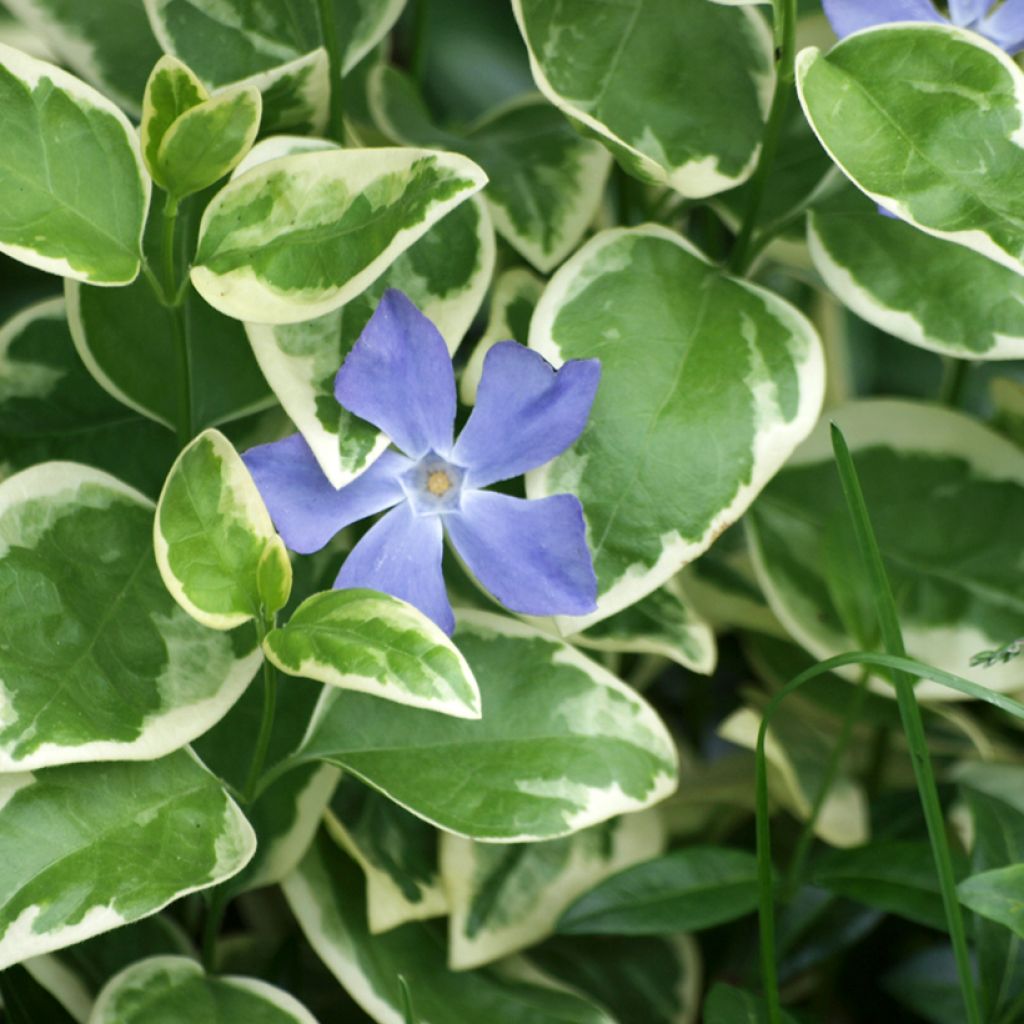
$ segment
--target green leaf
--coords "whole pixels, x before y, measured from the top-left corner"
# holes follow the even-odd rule
[[[147,138],[144,127],[143,137],[147,163],[156,182],[179,199],[208,187],[230,172],[252,146],[260,125],[262,102],[260,92],[253,86],[241,86],[212,96],[202,95],[199,103],[181,102],[178,94],[174,96],[174,117]],[[194,78],[190,85],[194,88],[198,83]],[[153,75],[161,73],[159,64]]]
[[[449,908],[448,896],[443,887],[439,865],[439,832],[430,825],[351,776],[344,775],[333,796],[330,808],[324,819],[327,832],[361,867],[365,876],[367,920],[371,934],[378,934],[412,921],[424,920],[446,914]]]
[[[145,84],[150,70],[161,54],[141,4],[133,0],[89,0],[10,0],[3,5],[29,26],[60,58],[62,63],[115,101],[131,115],[136,116],[141,112]]]
[[[736,520],[812,427],[823,399],[824,373],[820,342],[813,328],[791,305],[759,287],[724,276],[680,236],[652,224],[639,228],[601,231],[556,273],[538,305],[531,324],[530,345],[556,366],[571,358],[600,358],[601,384],[585,431],[568,451],[526,478],[530,497],[571,491],[582,502],[598,583],[598,612],[559,622],[564,632],[581,630],[641,599],[705,551],[728,524]]]
[[[530,320],[544,287],[542,280],[525,268],[515,267],[503,272],[497,279],[491,293],[487,327],[477,343],[462,373],[459,384],[459,397],[465,405],[474,405],[486,354],[495,343],[504,340],[516,340],[524,344],[528,340]]]
[[[867,195],[919,229],[976,251],[1018,273],[1024,273],[1024,204],[1018,184],[1024,171],[1021,132],[1024,121],[1024,76],[1007,54],[975,33],[945,25],[918,23],[873,29],[850,36],[823,56],[814,46],[804,50],[797,57],[797,85],[804,112],[820,140],[840,169]],[[948,72],[951,67],[958,69],[954,81]]]
[[[753,173],[773,86],[772,42],[764,19],[756,11],[697,0],[632,0],[624,4],[606,4],[596,11],[588,0],[571,0],[554,5],[545,0],[513,0],[513,9],[530,53],[534,81],[549,101],[604,142],[625,167],[644,180],[664,184],[686,196],[703,197],[734,187]]]
[[[808,216],[808,243],[815,266],[832,292],[854,312],[890,335],[929,350],[966,359],[1007,359],[1024,357],[1024,277],[967,248],[934,238],[895,218],[880,215],[875,204],[848,187],[843,193],[816,205]]]
[[[262,615],[258,571],[264,552],[276,536],[270,516],[243,461],[229,441],[220,432],[210,429],[197,436],[180,454],[170,472],[158,502],[153,537],[156,561],[166,586],[179,605],[201,624],[216,630],[230,630]],[[287,592],[278,607],[287,601]]]
[[[657,810],[617,818],[556,841],[525,844],[484,844],[447,833],[441,836],[441,869],[450,904],[449,937],[449,964],[455,971],[479,966],[539,942],[553,932],[560,914],[574,899],[615,872],[660,853],[664,847],[664,831]]]
[[[550,976],[593,998],[611,1011],[617,1021],[650,1024],[692,1024],[697,1019],[701,982],[700,950],[691,936],[675,935],[670,937],[583,936],[555,937],[529,952],[530,961]]]
[[[858,470],[895,598],[909,655],[1000,692],[1019,688],[1019,671],[1013,663],[986,668],[970,665],[972,655],[1018,634],[1024,604],[1024,580],[1014,567],[1024,541],[1024,453],[973,419],[945,408],[903,401],[874,399],[855,402],[829,411],[856,456]],[[833,603],[823,571],[822,545],[846,512],[831,455],[827,424],[823,422],[761,496],[747,520],[759,578],[772,607],[794,638],[818,659],[855,648]],[[919,701],[957,699],[950,690],[924,680],[914,688]],[[890,684],[874,679],[877,691],[892,695]]]
[[[443,941],[428,925],[409,923],[384,935],[370,936],[366,924],[362,887],[357,866],[322,832],[295,873],[282,883],[288,902],[313,948],[354,999],[379,1024],[403,1024],[400,975],[414,994],[416,1013],[424,1024],[462,1024],[484,1020],[494,1024],[612,1024],[610,1017],[580,997],[503,977],[490,971],[452,972],[445,966]]]
[[[481,716],[480,694],[471,669],[455,645],[441,629],[414,606],[387,594],[365,589],[343,589],[317,594],[302,602],[285,625],[271,631],[264,640],[264,651],[271,662],[287,674],[316,680],[344,690],[360,692],[404,704],[462,718],[477,719]]]
[[[63,276],[98,284],[121,285],[131,282],[139,272],[142,234],[152,186],[144,169],[135,130],[121,112],[96,90],[56,67],[0,43],[0,102],[8,142],[0,150],[0,251],[31,266]]]
[[[964,1016],[963,998],[957,981],[956,965],[950,947],[946,945],[927,948],[912,955],[882,977],[882,988],[901,1004],[932,1024],[963,1024]]]
[[[278,883],[295,868],[311,842],[338,781],[339,771],[327,763],[297,766],[281,775],[246,806],[246,813],[258,838],[257,851],[247,866],[230,881],[230,892],[238,893]],[[251,685],[223,719],[194,743],[195,751],[207,767],[239,790],[244,788],[253,754],[253,739],[260,729],[263,707],[262,686]],[[306,680],[288,679],[278,687],[275,713],[265,768],[273,769],[300,743],[322,687]]]
[[[178,416],[178,342],[174,318],[176,314],[157,299],[149,282],[141,278],[124,289],[95,288],[68,281],[65,290],[69,324],[78,354],[96,381],[121,404],[173,430]],[[219,425],[273,405],[273,396],[253,357],[241,325],[215,311],[189,287],[180,313],[191,360],[191,400],[193,428]]]
[[[165,55],[155,64],[146,84],[140,130],[140,137],[143,155],[148,170],[162,187],[167,187],[159,177],[159,152],[167,132],[180,116],[207,100],[210,94],[195,74],[183,63],[173,56]]]
[[[713,987],[708,995],[703,1008],[705,1024],[770,1024],[767,1006],[763,999],[741,989],[718,981]],[[781,1024],[796,1024],[795,1018],[782,1010],[781,1015]]]
[[[437,326],[453,354],[470,327],[488,288],[495,257],[494,233],[485,206],[475,196],[435,223],[422,237],[402,253],[370,286],[332,314],[302,323],[272,326],[250,323],[245,324],[253,353],[286,412],[301,432],[333,486],[344,486],[372,464],[388,445],[388,439],[373,426],[342,409],[334,396],[334,378],[386,289],[399,288]],[[268,147],[271,139],[255,148]]]
[[[307,54],[322,43],[316,3],[298,3],[294,0],[144,0],[152,26],[164,49],[189,64],[204,81],[216,86],[233,83],[259,72],[271,70]],[[341,49],[343,73],[350,71],[388,32],[403,9],[405,0],[334,0],[336,30]]]
[[[228,184],[208,205],[202,219],[199,244],[190,279],[207,302],[228,316],[259,323],[292,323],[317,317],[339,308],[366,288],[434,223],[485,185],[486,177],[476,165],[460,155],[412,149],[377,149],[300,153],[259,165]]]
[[[463,612],[454,639],[478,681],[485,716],[476,722],[385,703],[367,695],[331,689],[323,695],[298,756],[307,759],[324,759],[341,766],[419,816],[448,831],[485,841],[520,842],[557,838],[661,800],[675,788],[677,764],[673,743],[654,711],[625,684],[568,646],[513,620],[486,613]]]
[[[671,581],[628,607],[573,637],[574,643],[587,649],[602,651],[645,654],[667,658],[689,670],[704,675],[712,675],[717,661],[717,650],[714,633],[709,624],[697,615]]]
[[[0,776],[3,827],[0,831],[0,968],[57,949],[151,914],[184,894],[215,885],[239,871],[252,856],[256,842],[251,827],[217,782],[188,751],[180,751],[156,761],[77,765]]]
[[[200,1021],[204,1024],[310,1024],[316,1024],[315,1019],[294,997],[281,989],[260,980],[235,976],[208,976],[200,964],[187,957],[162,956],[140,960],[113,978],[100,994],[90,1019],[90,1024],[154,1024],[156,1020]]]
[[[756,908],[758,898],[756,857],[744,850],[709,846],[685,848],[631,867],[612,876],[578,899],[565,911],[558,923],[558,932],[570,934],[601,934],[644,935],[699,931],[747,915]]]
[[[153,510],[150,501],[109,475],[77,464],[52,462],[23,471],[0,484],[0,677],[6,684],[0,692],[0,771],[14,771],[72,762],[159,757],[186,744],[217,722],[245,689],[261,660],[250,634],[217,634],[198,625],[176,605],[161,581],[152,549]]]
[[[378,127],[390,138],[405,145],[436,146],[464,153],[482,167],[490,179],[484,193],[498,232],[531,264],[545,274],[558,265],[577,245],[597,213],[612,160],[601,144],[579,137],[563,116],[542,97],[527,96],[501,106],[461,135],[436,128],[412,80],[397,69],[381,64],[371,71],[368,84],[369,107]]]
[[[945,930],[946,920],[941,894],[928,843],[913,841],[884,841],[853,849],[826,851],[815,863],[812,870],[813,883],[830,891],[936,929]],[[962,862],[958,867],[961,875],[964,867]]]
[[[68,459],[108,471],[154,498],[177,452],[173,435],[164,428],[125,409],[96,384],[78,356],[69,332],[63,299],[49,299],[23,309],[0,327],[0,459],[8,473],[53,459]]]
[[[1024,937],[1024,864],[1015,864],[972,875],[960,882],[957,888],[961,903],[988,919],[1001,923],[1019,936]]]

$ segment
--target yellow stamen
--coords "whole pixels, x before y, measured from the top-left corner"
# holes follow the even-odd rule
[[[442,496],[450,490],[452,485],[451,481],[447,473],[443,470],[434,470],[429,473],[427,481],[427,488],[430,493],[436,496]]]

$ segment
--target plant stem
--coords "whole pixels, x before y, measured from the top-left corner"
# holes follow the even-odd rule
[[[749,196],[742,224],[729,260],[729,266],[734,274],[746,274],[754,254],[751,247],[767,188],[767,180],[777,153],[795,76],[795,54],[796,0],[774,0],[775,38],[777,58],[776,83],[758,161],[749,185]]]
[[[914,691],[914,680],[905,672],[894,670],[891,674],[901,718],[907,738],[940,886],[968,1024],[981,1024],[982,1019],[974,982],[963,917],[957,894],[955,874],[921,713]],[[832,425],[832,440],[842,487],[857,539],[858,547],[876,594],[879,625],[884,646],[888,654],[905,656],[902,634],[890,585],[851,455],[841,432]]]
[[[814,836],[814,830],[824,804],[837,776],[842,759],[848,748],[854,727],[860,715],[866,696],[868,673],[864,672],[859,679],[853,696],[845,712],[840,734],[830,754],[823,780],[814,800],[811,811],[798,839],[782,890],[784,900],[791,898],[801,881]]]
[[[269,660],[264,657],[263,670],[263,707],[260,725],[243,793],[245,803],[251,803],[260,792],[259,782],[267,756],[275,718],[277,682],[276,670]],[[269,623],[261,617],[258,621],[257,632],[261,646],[266,633],[275,625],[273,618]]]
[[[955,408],[959,407],[964,385],[971,365],[969,361],[949,356],[943,356],[943,371],[938,400],[942,404]]]
[[[163,261],[165,304],[169,311],[175,348],[177,384],[177,433],[179,449],[183,449],[193,437],[191,371],[191,357],[182,304],[173,301],[179,292],[176,255],[176,230],[179,207],[176,198],[167,193],[163,213]]]
[[[203,967],[208,972],[212,972],[216,960],[217,942],[228,901],[228,894],[226,886],[223,882],[211,892],[204,924],[201,950]]]
[[[333,0],[318,0],[321,37],[328,54],[330,94],[329,105],[330,115],[328,136],[344,146],[346,137],[344,115],[343,70],[340,47],[336,27]]]

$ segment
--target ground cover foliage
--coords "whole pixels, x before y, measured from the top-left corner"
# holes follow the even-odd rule
[[[476,1024],[859,1024],[1017,1024],[1024,1019],[1024,333],[1024,2],[839,0],[620,0],[4,0],[0,7],[0,1003],[9,1024]]]

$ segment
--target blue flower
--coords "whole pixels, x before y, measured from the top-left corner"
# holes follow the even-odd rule
[[[899,21],[924,21],[954,25],[975,31],[1009,53],[1014,54],[1024,49],[1024,0],[1006,0],[1001,4],[988,0],[949,0],[949,17],[942,16],[930,0],[823,0],[824,10],[836,34],[841,38],[862,29]]]
[[[585,426],[601,375],[598,360],[568,361],[556,372],[540,355],[511,340],[494,345],[486,355],[476,405],[457,441],[453,439],[456,404],[455,378],[446,345],[436,328],[401,292],[388,290],[335,378],[335,397],[344,408],[382,430],[394,444],[358,478],[338,490],[331,486],[300,434],[248,450],[243,457],[286,545],[299,554],[322,548],[336,533],[358,520],[391,509],[362,536],[343,564],[334,588],[366,587],[388,593],[412,603],[450,633],[455,625],[441,570],[444,533],[476,580],[506,608],[527,615],[584,615],[596,607],[596,584],[580,502],[567,493],[530,501],[483,489],[546,463],[574,442]]]

